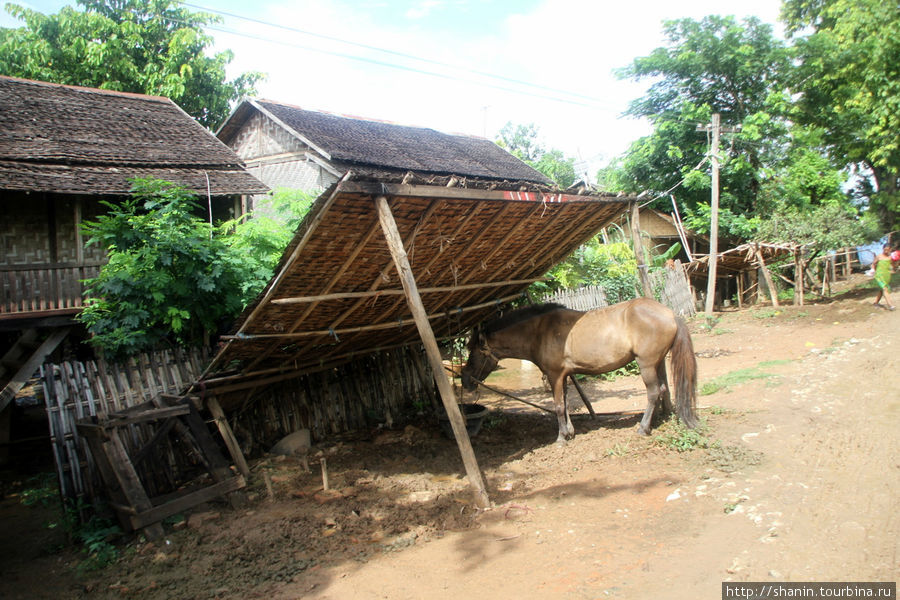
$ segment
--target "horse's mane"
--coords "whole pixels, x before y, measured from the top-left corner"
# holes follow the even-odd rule
[[[551,312],[567,308],[559,303],[544,303],[540,304],[531,305],[516,309],[511,312],[483,325],[482,329],[485,334],[493,333],[514,325],[520,322]]]

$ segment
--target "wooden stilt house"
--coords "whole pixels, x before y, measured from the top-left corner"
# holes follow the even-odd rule
[[[21,384],[38,368],[40,361],[60,343],[82,305],[83,280],[95,276],[105,259],[103,248],[85,248],[80,226],[83,221],[93,219],[103,210],[100,200],[114,201],[129,195],[132,178],[158,178],[178,183],[208,200],[208,209],[214,218],[230,217],[241,212],[241,196],[267,192],[266,186],[246,172],[240,159],[225,145],[167,98],[51,84],[0,76],[0,247],[0,401],[0,415]]]

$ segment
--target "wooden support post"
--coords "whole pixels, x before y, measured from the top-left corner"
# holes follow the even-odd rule
[[[374,200],[382,229],[402,284],[409,306],[425,348],[434,377],[445,409],[450,420],[453,432],[460,450],[467,475],[474,492],[476,505],[481,508],[487,508],[490,504],[482,475],[473,451],[463,418],[458,406],[451,384],[444,371],[439,349],[418,290],[398,228],[385,196],[379,196]]]
[[[206,399],[206,405],[213,417],[229,452],[239,473],[249,480],[250,472],[248,465],[226,417],[224,412],[215,396],[211,396]]]
[[[653,291],[649,280],[648,269],[645,259],[645,254],[643,249],[640,228],[639,206],[636,200],[631,203],[630,222],[634,253],[636,258],[638,272],[642,285],[644,297],[653,298]]]
[[[757,244],[755,252],[757,261],[764,278],[766,285],[769,290],[771,300],[774,308],[779,306],[779,305],[776,291],[773,280],[764,260],[762,253]]]
[[[802,306],[804,303],[804,268],[800,248],[794,250],[794,258],[795,272],[794,281],[795,285],[794,296],[794,304]]]

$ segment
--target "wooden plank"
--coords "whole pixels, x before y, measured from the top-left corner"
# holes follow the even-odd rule
[[[640,214],[638,201],[634,200],[630,206],[631,213],[630,220],[630,227],[633,245],[633,249],[637,262],[637,268],[642,286],[644,297],[653,299],[653,291],[649,281],[648,270],[648,266],[645,262],[646,258],[644,253],[640,227]]]
[[[475,496],[476,505],[482,508],[491,506],[482,475],[473,451],[463,418],[461,414],[449,380],[444,372],[440,353],[415,281],[401,237],[385,196],[378,196],[375,201],[382,227],[404,289],[407,293],[407,299],[428,356],[439,391],[461,453],[464,465]]]
[[[53,331],[50,335],[22,366],[0,392],[0,411],[4,410],[15,396],[39,368],[41,364],[45,359],[63,340],[68,334],[71,328],[63,328]]]
[[[382,296],[393,295],[403,296],[405,292],[401,289],[392,289],[388,290],[381,290],[327,294],[316,296],[280,298],[271,300],[271,304],[282,305],[319,302],[340,299],[367,298]],[[443,293],[448,293],[460,291],[515,285],[529,285],[538,281],[546,280],[545,276],[535,278],[503,281],[440,287],[424,288],[420,289],[420,294]]]
[[[449,187],[429,185],[389,184],[351,181],[342,185],[342,191],[349,194],[357,194],[376,196],[430,198],[461,200],[500,200],[545,203],[572,203],[576,202],[615,203],[625,204],[633,198],[629,197],[604,196],[590,195],[579,195],[545,192],[526,192],[502,190],[489,190],[472,188]]]
[[[247,478],[251,477],[248,465],[226,417],[224,412],[215,396],[211,396],[206,399],[206,404],[211,413],[222,436],[228,450],[240,474]]]
[[[147,510],[138,512],[131,520],[136,528],[145,527],[203,503],[246,487],[246,482],[243,476],[237,475],[224,480]]]

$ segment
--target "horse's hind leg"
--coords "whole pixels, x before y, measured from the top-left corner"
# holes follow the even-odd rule
[[[554,374],[548,376],[553,392],[554,406],[558,421],[559,429],[557,444],[564,445],[568,439],[574,438],[575,431],[567,410],[566,388],[565,383],[567,374]]]
[[[660,387],[660,392],[663,408],[663,415],[667,416],[675,413],[675,407],[672,401],[670,388],[668,383],[665,363],[664,359],[657,367],[656,371],[658,380]]]
[[[639,360],[639,365],[642,379],[646,387],[648,403],[641,421],[638,428],[638,433],[642,435],[649,435],[654,411],[660,398],[661,388],[656,365],[650,364],[642,364]]]

